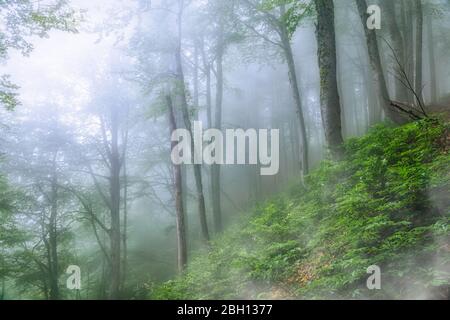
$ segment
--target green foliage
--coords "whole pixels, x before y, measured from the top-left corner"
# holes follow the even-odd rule
[[[49,1],[44,5],[40,5],[38,1],[24,0],[20,1],[10,0],[0,0],[0,8],[2,19],[0,22],[0,62],[7,59],[10,48],[11,49],[19,50],[22,54],[27,55],[33,50],[33,46],[29,40],[31,36],[47,37],[50,30],[54,29],[72,32],[77,32],[76,28],[81,18],[76,12],[68,7],[65,0],[59,0]],[[19,103],[17,99],[17,91],[18,87],[10,82],[8,75],[0,75],[0,105],[10,110],[14,109]]]
[[[303,22],[308,18],[314,15],[314,6],[312,1],[286,0],[265,0],[262,5],[263,10],[270,11],[278,7],[283,6],[287,8],[285,14],[281,18],[283,22],[286,26],[289,34],[289,39],[293,36],[299,25]]]
[[[19,105],[19,101],[17,99],[17,91],[19,88],[17,85],[13,84],[10,80],[10,76],[8,75],[1,75],[0,78],[0,105],[3,105],[6,109],[10,111],[14,109],[15,107]]]
[[[449,284],[448,270],[445,266],[449,259],[448,249],[450,202],[448,198],[450,186],[450,159],[448,148],[449,127],[432,121],[423,121],[396,128],[379,125],[364,137],[350,141],[345,145],[346,159],[340,162],[325,162],[306,179],[306,187],[300,186],[258,208],[243,228],[234,228],[212,242],[212,249],[195,257],[184,275],[152,289],[151,298],[158,299],[286,298],[290,297],[315,298],[398,298],[413,297],[415,292],[429,292],[432,288]],[[365,285],[367,266],[378,264],[383,270],[383,291],[368,291]]]

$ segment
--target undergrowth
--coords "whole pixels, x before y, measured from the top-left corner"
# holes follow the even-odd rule
[[[338,162],[325,161],[307,177],[305,183],[259,206],[251,217],[231,228],[213,241],[209,251],[196,253],[184,275],[151,289],[150,298],[155,299],[328,299],[353,298],[441,298],[449,284],[450,157],[449,152],[450,130],[448,125],[432,121],[422,121],[395,128],[384,125],[375,126],[366,136],[348,141],[345,146],[345,159]],[[367,268],[373,264],[382,269],[382,290],[367,290]]]

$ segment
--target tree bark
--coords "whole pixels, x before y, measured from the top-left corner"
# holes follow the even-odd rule
[[[281,22],[281,28],[280,32],[281,40],[284,56],[285,56],[288,68],[288,73],[293,97],[299,119],[300,138],[302,143],[301,147],[302,149],[302,171],[303,175],[307,175],[309,172],[309,145],[307,132],[303,107],[300,95],[300,91],[297,75],[295,61],[293,55],[291,43],[289,38],[286,24]],[[281,9],[281,16],[284,16],[286,12],[286,8],[282,4]]]
[[[179,36],[179,40],[175,55],[177,71],[177,93],[179,96],[184,123],[192,138],[193,134],[186,93],[186,88],[181,55],[181,12],[178,20]],[[206,208],[203,188],[201,168],[201,164],[195,164],[194,159],[195,148],[194,139],[191,139],[192,161],[194,165],[194,174],[196,186],[198,206],[198,211],[203,240],[209,243],[209,234],[206,215]]]
[[[405,60],[406,56],[403,36],[400,30],[399,25],[397,21],[396,6],[395,2],[391,0],[384,0],[383,5],[385,8],[384,12],[385,12],[389,33],[391,37],[392,41],[392,46],[401,63],[405,66]],[[401,83],[401,81],[396,79],[395,84],[395,92],[396,100],[401,101],[406,103],[408,100],[408,90],[405,85]]]
[[[317,29],[318,55],[321,83],[321,93],[320,95],[322,120],[327,144],[334,158],[340,158],[342,154],[342,145],[343,143],[341,117],[341,108],[337,80],[337,70],[336,45],[334,15],[334,6],[333,1],[323,0],[315,0],[315,4],[318,16]]]
[[[207,58],[204,45],[204,40],[202,37],[200,45],[201,44],[200,50],[201,49],[202,62],[205,74],[206,80],[206,99],[207,121],[207,127],[208,129],[213,127],[212,116],[212,101],[211,78],[211,67],[210,63]],[[212,180],[212,168],[210,171],[209,184],[208,186],[210,191],[209,193],[211,206],[212,208],[214,204],[213,193],[213,189],[214,191]]]
[[[429,64],[430,88],[430,99],[432,104],[437,102],[438,98],[438,85],[436,67],[434,41],[433,26],[433,21],[432,17],[428,16],[426,20],[427,22],[427,29],[428,51]]]
[[[415,41],[416,46],[415,51],[416,49],[415,70],[415,88],[416,94],[420,100],[419,104],[424,105],[423,100],[423,19],[423,15],[422,0],[415,0],[416,18],[416,43]]]
[[[381,100],[381,105],[387,117],[392,121],[396,123],[402,123],[402,118],[390,105],[391,101],[382,65],[381,60],[377,39],[376,31],[367,28],[366,23],[369,16],[367,13],[367,5],[366,0],[355,0],[362,24],[365,33],[369,58],[373,73],[373,79],[376,85],[378,95]]]
[[[53,163],[51,189],[51,204],[48,233],[49,251],[50,256],[49,259],[50,263],[49,267],[50,275],[49,279],[50,285],[50,291],[49,298],[52,300],[59,300],[60,298],[59,287],[58,282],[59,274],[58,263],[59,265],[58,254],[57,224],[58,208],[58,185],[56,163],[57,152],[55,152]]]
[[[182,188],[182,182],[181,165],[173,165],[174,171],[175,196],[176,212],[176,223],[177,245],[177,260],[178,270],[181,274],[185,269],[187,265],[187,242],[185,220],[185,216],[182,198],[183,191]],[[174,110],[173,103],[171,96],[167,95],[166,97],[166,101],[168,109],[168,117],[169,121],[170,135],[177,129]],[[176,141],[171,141],[171,149],[173,150],[177,145]]]
[[[196,110],[196,114],[198,114],[199,102],[199,55],[198,42],[199,41],[195,40],[194,47],[194,73],[193,78],[194,78],[193,82],[194,90],[193,97],[194,107]]]
[[[404,59],[405,67],[407,75],[413,84],[414,74],[415,73],[414,66],[414,36],[413,5],[413,1],[407,0],[403,0],[401,3],[403,14],[403,29],[405,33],[404,40],[405,55]],[[411,91],[408,97],[408,103],[412,104],[416,102],[414,95]]]
[[[2,284],[0,296],[0,301],[3,301],[5,299],[6,287],[6,283],[5,278],[3,275],[1,282]]]
[[[126,158],[124,153],[124,158],[122,159],[123,169],[123,225],[122,230],[123,228],[122,235],[122,271],[121,290],[123,290],[125,286],[126,281],[128,250],[128,246],[127,244],[128,240],[127,236],[128,222],[128,178],[127,173]]]
[[[110,165],[110,189],[111,209],[110,207],[111,223],[110,237],[111,245],[111,270],[110,295],[110,299],[119,299],[121,277],[121,239],[120,216],[120,197],[121,185],[120,181],[121,163],[118,141],[119,125],[119,116],[117,107],[113,107],[111,110],[111,142]]]
[[[214,125],[215,129],[222,130],[222,113],[223,101],[224,79],[223,71],[224,43],[224,24],[222,20],[219,24],[216,57],[216,64],[217,70],[216,81],[216,103],[214,117]],[[221,203],[221,191],[220,187],[221,173],[220,165],[214,163],[211,168],[212,200],[213,198],[213,214],[215,231],[219,233],[223,230]]]

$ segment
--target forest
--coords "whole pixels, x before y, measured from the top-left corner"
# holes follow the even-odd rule
[[[450,0],[0,0],[0,300],[283,300],[450,299]]]

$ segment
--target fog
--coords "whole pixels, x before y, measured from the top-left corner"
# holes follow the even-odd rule
[[[9,75],[17,104],[12,108],[1,108],[1,171],[10,186],[13,218],[4,250],[4,263],[12,263],[12,269],[5,273],[3,287],[8,299],[61,299],[147,298],[152,287],[174,278],[192,257],[208,250],[208,241],[252,214],[254,207],[304,181],[304,177],[323,160],[333,158],[332,138],[325,133],[321,109],[321,76],[325,71],[319,65],[314,1],[299,1],[307,6],[290,39],[294,70],[290,67],[280,32],[267,22],[279,16],[280,8],[271,1],[248,0],[218,1],[194,0],[68,0],[64,6],[70,13],[69,18],[58,11],[54,20],[70,19],[76,30],[66,30],[67,24],[44,22],[46,35],[21,30],[21,35],[32,48],[28,55],[11,44],[16,37],[2,43],[8,55],[1,56],[0,75]],[[365,135],[373,125],[390,120],[379,94],[363,25],[354,0],[337,0],[335,4],[337,82],[340,99],[340,122],[344,140]],[[260,175],[261,165],[192,165],[174,166],[171,160],[171,113],[178,128],[189,128],[192,121],[201,120],[205,129],[278,129],[280,133],[279,172],[273,176]],[[443,0],[423,0],[424,22],[422,81],[423,104],[431,111],[448,106],[450,79],[449,3]],[[382,6],[382,29],[377,31],[380,56],[391,100],[413,108],[416,102],[412,92],[407,92],[404,100],[397,85],[397,66],[389,45],[395,43],[385,1],[372,1]],[[402,26],[403,20],[398,22],[404,41],[403,68],[414,70],[417,32]],[[79,266],[84,277],[81,290],[72,291],[65,287],[65,271],[69,265]],[[15,4],[0,6],[3,27]],[[295,1],[286,1],[282,10],[296,8]],[[38,1],[44,9],[59,1]],[[396,2],[394,9],[404,14],[404,5]],[[304,117],[304,138],[298,112]],[[292,73],[296,75],[299,88],[294,88]],[[300,93],[300,101],[295,101],[294,89]],[[406,42],[409,32],[413,42]]]

